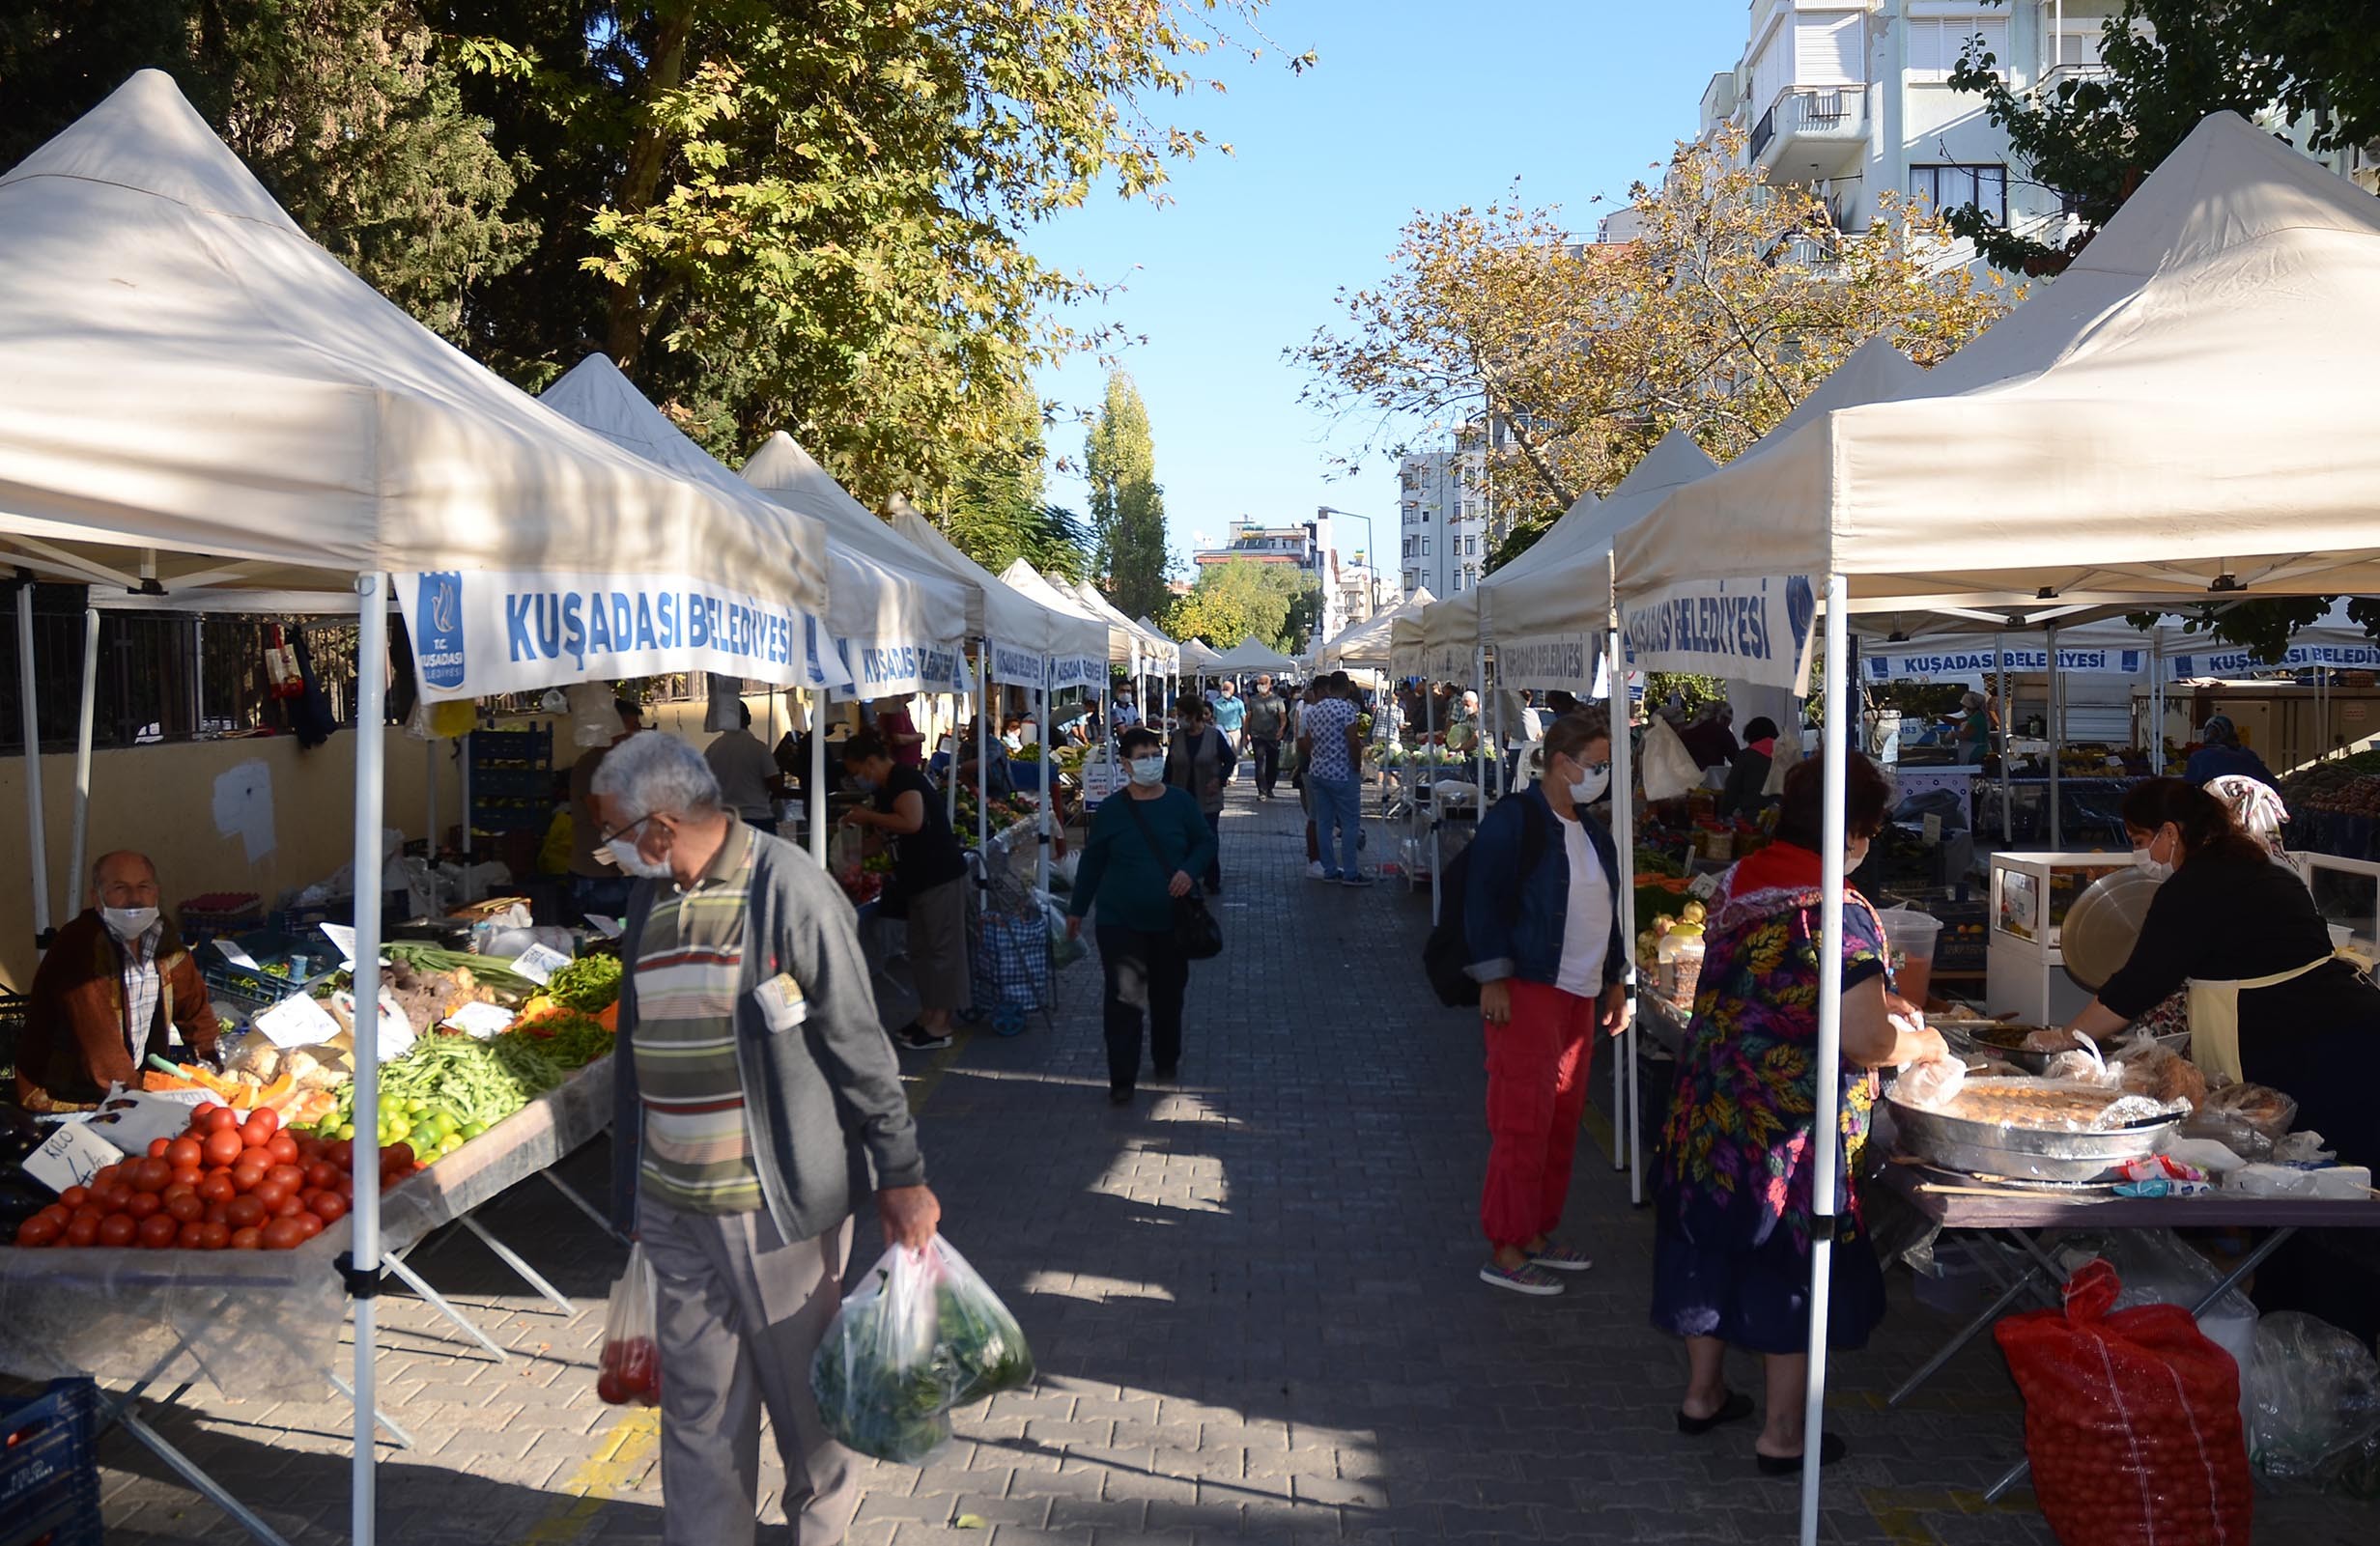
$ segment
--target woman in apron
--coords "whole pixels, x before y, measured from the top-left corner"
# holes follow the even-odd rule
[[[2131,957],[2071,1026],[2103,1040],[2112,1037],[2177,990],[2186,990],[2194,1061],[2217,1082],[2245,1080],[2282,1091],[2299,1102],[2298,1125],[2322,1133],[2345,1163],[2380,1166],[2380,989],[2334,954],[2328,927],[2304,883],[2238,826],[2224,802],[2183,779],[2160,778],[2137,784],[2126,796],[2121,816],[2144,868],[2163,878]]]

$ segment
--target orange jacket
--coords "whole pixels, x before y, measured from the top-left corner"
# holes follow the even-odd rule
[[[138,1089],[145,1081],[129,1056],[121,948],[94,909],[65,924],[36,972],[17,1054],[16,1084],[19,1102],[29,1110],[71,1110],[95,1106],[115,1082]],[[203,1055],[212,1053],[218,1026],[196,962],[168,923],[158,947],[159,1017],[148,1039],[151,1051],[163,1052],[166,1026],[179,1028],[181,1043]]]

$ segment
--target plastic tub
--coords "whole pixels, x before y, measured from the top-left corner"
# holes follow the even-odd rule
[[[1897,908],[1880,913],[1896,990],[1904,998],[1922,1008],[1928,1000],[1936,948],[1942,924],[1928,913]]]

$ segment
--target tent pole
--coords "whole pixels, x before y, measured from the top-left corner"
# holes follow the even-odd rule
[[[1422,753],[1425,758],[1433,759],[1420,763],[1408,803],[1416,813],[1421,807],[1419,797],[1425,786],[1430,790],[1430,819],[1427,830],[1429,849],[1429,867],[1432,926],[1438,922],[1441,904],[1437,857],[1437,806],[1434,794],[1434,749],[1431,738],[1435,735],[1433,687],[1425,668],[1423,686],[1425,731]]]
[[[1642,1201],[1642,1169],[1636,1131],[1638,1104],[1634,1098],[1637,980],[1633,942],[1636,937],[1633,824],[1634,755],[1616,582],[1616,562],[1611,569],[1611,607],[1607,617],[1605,647],[1608,714],[1611,730],[1611,787],[1613,805],[1613,838],[1620,871],[1619,903],[1622,945],[1627,954],[1622,980],[1629,1016],[1627,1035],[1629,1085],[1624,1112],[1630,1136],[1630,1204]]]
[[[1034,724],[1040,751],[1040,797],[1037,827],[1036,887],[1043,896],[1048,895],[1052,836],[1052,808],[1054,804],[1056,773],[1048,734],[1049,678],[1054,668],[1052,659],[1043,657],[1041,684],[1036,689]]]
[[[977,742],[978,773],[978,850],[984,873],[984,885],[988,886],[990,860],[991,818],[988,788],[989,708],[993,690],[988,676],[988,644],[979,644],[978,652],[978,690],[977,716]]]
[[[354,998],[353,1086],[355,1111],[368,1123],[378,1106],[380,951],[382,942],[384,728],[388,632],[383,575],[360,575],[355,585],[360,601],[356,684],[353,989]],[[366,1292],[352,1298],[354,1346],[352,1540],[354,1546],[374,1546],[376,1522],[376,1445],[375,1287],[380,1274],[380,1155],[375,1143],[354,1144],[352,1228],[354,1280]]]
[[[1847,580],[1840,573],[1828,576],[1824,753],[1824,829],[1822,841],[1822,939],[1819,958],[1818,1034],[1814,1057],[1812,1282],[1810,1299],[1799,1537],[1802,1546],[1815,1546],[1818,1536],[1833,1232],[1841,1202],[1837,1195],[1843,965],[1848,717],[1853,697],[1845,678],[1849,655]]]
[[[45,803],[42,791],[34,663],[33,583],[29,578],[18,581],[16,596],[20,720],[24,750],[34,929],[38,947],[46,948],[51,931],[50,883],[46,873]]]
[[[2001,842],[2003,849],[2012,848],[2012,774],[2010,765],[2012,728],[2015,701],[2007,668],[2005,645],[2006,632],[2004,626],[1997,636],[1995,658],[2001,709],[1998,750],[2001,766],[2000,781],[2001,802]]]
[[[194,668],[192,739],[204,739],[206,726],[204,701],[205,680],[204,642],[205,616],[202,614],[193,619],[194,638],[193,662]]]
[[[956,802],[959,784],[960,745],[957,730],[957,717],[965,708],[964,695],[954,691],[949,695],[953,723],[944,732],[950,744],[950,760],[946,774],[946,822],[955,823],[957,807]]]
[[[828,868],[827,814],[826,689],[820,686],[809,689],[807,700],[811,727],[811,755],[808,780],[808,846],[812,858],[823,868]]]
[[[2048,691],[2050,846],[2053,852],[2062,852],[2061,752],[2064,739],[2063,688],[2057,646],[2058,627],[2053,622],[2047,629]]]
[[[1485,818],[1488,783],[1486,774],[1488,758],[1487,713],[1486,705],[1489,694],[1486,650],[1481,646],[1474,652],[1474,679],[1482,697],[1482,711],[1472,728],[1475,745],[1475,793],[1474,806],[1475,824]]]
[[[87,836],[96,704],[96,674],[100,619],[98,609],[86,607],[81,684],[74,773],[74,794],[69,869],[66,877],[65,905],[70,912],[75,911],[75,899],[80,895],[87,854]]]

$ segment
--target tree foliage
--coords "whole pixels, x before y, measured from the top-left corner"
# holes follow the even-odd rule
[[[1079,580],[1091,576],[1093,534],[1083,519],[1046,501],[1045,455],[1037,403],[1028,388],[1011,389],[1009,410],[1014,419],[1003,438],[1015,440],[1018,450],[981,452],[960,474],[947,508],[934,517],[954,545],[983,567],[997,574],[1021,557],[1036,570]]]
[[[1096,537],[1096,570],[1108,599],[1128,616],[1149,615],[1169,602],[1167,582],[1171,566],[1161,488],[1155,478],[1153,440],[1146,407],[1131,378],[1120,371],[1110,374],[1103,405],[1088,436],[1085,465],[1090,486],[1091,521]]]
[[[1036,223],[1105,189],[1162,203],[1171,167],[1204,148],[1203,134],[1150,114],[1220,87],[1203,71],[1213,54],[1265,55],[1261,0],[0,0],[0,161],[14,161],[146,64],[163,67],[313,235],[431,325],[530,390],[602,349],[697,440],[734,461],[771,430],[788,429],[864,502],[881,508],[895,492],[947,511],[982,465],[1009,463],[1039,442],[1039,414],[1020,420],[1010,400],[1041,365],[1110,336],[1062,321],[1069,305],[1102,299],[1100,288],[1034,258],[1026,244]]]
[[[2371,0],[2126,0],[2102,29],[2103,73],[2058,80],[2048,90],[2015,87],[1999,59],[1972,47],[1949,79],[1953,88],[1984,96],[1987,118],[2006,132],[2018,164],[2031,181],[2059,195],[2080,228],[2055,247],[2034,235],[1997,227],[1974,209],[1951,211],[1947,219],[1999,267],[2038,274],[2060,271],[2173,149],[2211,112],[2232,110],[2314,152],[2380,137],[2380,5]]]
[[[1263,563],[1253,559],[1235,559],[1203,568],[1190,593],[1175,598],[1160,621],[1166,632],[1175,639],[1203,638],[1219,651],[1227,651],[1249,635],[1284,653],[1295,653],[1305,645],[1303,634],[1291,632],[1292,612],[1302,596],[1318,589],[1309,572],[1291,565]],[[1312,608],[1308,608],[1306,629],[1312,629]]]
[[[2004,308],[2004,298],[1948,260],[1951,235],[1936,217],[1889,196],[1866,232],[1838,233],[1828,206],[1807,188],[1769,185],[1742,162],[1742,136],[1732,132],[1713,143],[1681,145],[1658,183],[1631,190],[1635,239],[1612,244],[1577,241],[1558,211],[1507,203],[1419,215],[1404,228],[1385,285],[1340,292],[1341,322],[1289,353],[1313,374],[1304,399],[1359,427],[1364,450],[1398,454],[1454,436],[1475,449],[1491,419],[1503,432],[1485,459],[1493,506],[1517,528],[1542,527],[1587,492],[1606,492],[1664,433],[1682,426],[1721,462],[1752,443],[1863,342],[1883,335],[1926,365],[1971,338]]]
[[[6,81],[8,112],[0,117],[0,167],[13,164],[94,106],[139,68],[163,69],[304,229],[375,287],[448,338],[463,339],[466,310],[530,249],[531,226],[510,209],[529,167],[524,155],[490,144],[491,124],[466,107],[458,67],[441,52],[415,5],[345,0],[9,0],[0,6],[0,81]]]
[[[1020,451],[1006,392],[1042,365],[1107,336],[1067,326],[1059,314],[1104,293],[1033,256],[1025,242],[1033,225],[1110,185],[1126,196],[1161,199],[1171,165],[1204,147],[1203,134],[1149,119],[1146,104],[1215,87],[1195,71],[1211,49],[1261,52],[1254,22],[1265,0],[666,0],[637,7],[591,0],[430,0],[450,35],[496,42],[473,98],[538,164],[524,197],[545,239],[477,313],[479,349],[524,379],[554,373],[600,347],[714,449],[741,449],[771,428],[787,428],[866,504],[899,492],[940,505],[978,457]]]

